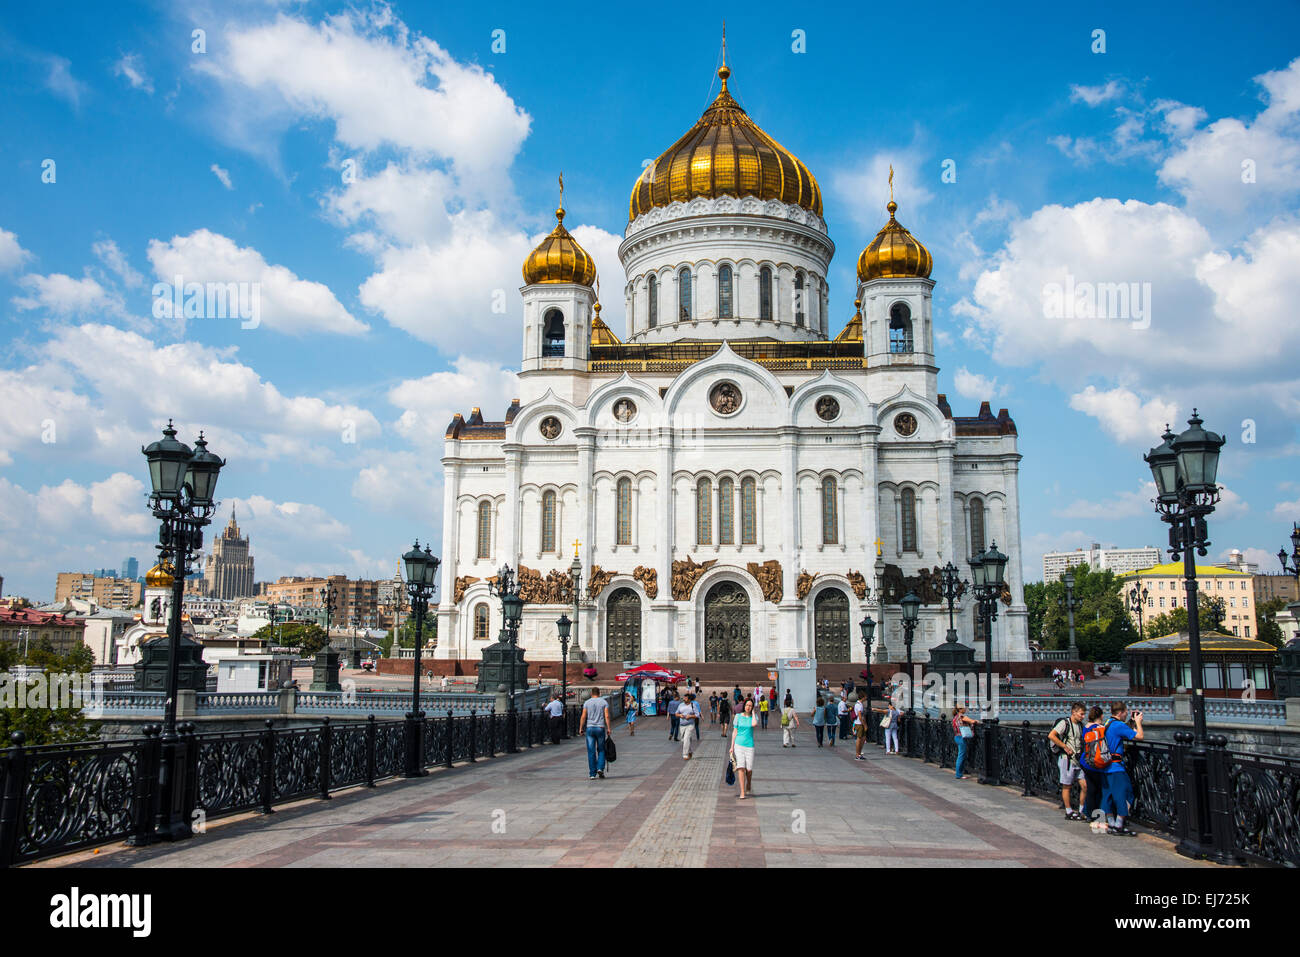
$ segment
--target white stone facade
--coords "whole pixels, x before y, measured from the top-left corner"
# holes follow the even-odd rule
[[[952,561],[968,579],[973,520],[1009,558],[1010,604],[1000,604],[992,653],[996,661],[1029,658],[1021,568],[1016,434],[1006,415],[954,419],[936,392],[930,279],[877,279],[860,285],[865,346],[859,359],[828,369],[741,356],[733,344],[827,342],[842,328],[825,314],[825,276],[834,248],[816,214],[775,204],[726,198],[652,210],[630,224],[620,250],[627,278],[630,343],[723,342],[712,355],[668,372],[627,364],[619,371],[590,371],[593,290],[578,284],[539,284],[523,287],[525,321],[519,404],[504,421],[454,420],[445,447],[444,519],[437,656],[476,660],[501,629],[500,603],[490,597],[486,581],[504,562],[546,574],[568,570],[578,541],[585,599],[594,566],[614,575],[580,612],[574,641],[587,660],[607,661],[612,595],[630,588],[640,606],[639,660],[707,661],[705,604],[715,584],[731,581],[748,597],[749,661],[817,654],[817,601],[832,589],[847,597],[848,659],[865,660],[857,623],[868,614],[881,621],[876,575],[889,563],[908,576]],[[571,604],[527,604],[520,639],[532,661],[560,659],[556,620]],[[647,276],[658,275],[660,321],[676,309],[675,275],[689,265],[696,282],[692,320],[647,325]],[[948,629],[946,607],[928,604],[915,637],[914,658],[923,662]],[[875,661],[905,658],[899,605],[888,604]],[[911,321],[908,352],[890,351],[889,315],[897,303],[906,304]],[[716,264],[733,265],[733,318],[716,316]],[[563,355],[543,355],[544,317],[555,309],[564,317]],[[674,562],[713,563],[684,595],[673,596]],[[786,309],[796,271],[811,290],[801,326]],[[773,319],[759,318],[758,269],[773,268]],[[749,566],[780,562],[779,600],[770,581],[766,591]],[[959,603],[957,629],[964,643],[974,641],[972,601]],[[709,397],[721,382],[735,389],[737,407],[719,412]],[[722,530],[724,488],[731,488],[731,535]],[[700,490],[708,492],[709,533],[701,536]],[[829,419],[818,413],[830,398],[839,408]],[[872,590],[865,600],[858,595],[863,580]],[[812,584],[800,598],[800,577]]]

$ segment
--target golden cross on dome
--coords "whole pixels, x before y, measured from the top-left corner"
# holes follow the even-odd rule
[[[560,198],[559,205],[562,209],[563,205],[563,195],[564,189],[563,174],[561,170],[558,181],[559,183]]]
[[[882,545],[883,547],[883,540],[879,537],[873,542],[876,546],[877,552],[877,557],[881,557],[883,554]]]
[[[574,539],[576,540],[572,543],[574,548],[574,556],[576,560],[579,556],[579,548],[581,544],[580,540]]]
[[[890,163],[888,180],[890,191],[890,201],[894,202],[893,187],[894,173],[892,165]]]

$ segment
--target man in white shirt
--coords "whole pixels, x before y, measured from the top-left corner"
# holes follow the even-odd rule
[[[678,707],[677,714],[681,735],[683,759],[690,760],[694,750],[697,736],[694,732],[696,723],[701,713],[693,694],[688,693]]]
[[[865,703],[860,697],[853,706],[853,712],[854,716],[853,727],[856,739],[855,750],[855,760],[865,760],[861,752],[866,739],[867,725],[867,716]]]
[[[543,710],[547,713],[552,744],[559,744],[563,734],[564,722],[564,706],[559,697],[558,692],[553,692],[550,700]]]

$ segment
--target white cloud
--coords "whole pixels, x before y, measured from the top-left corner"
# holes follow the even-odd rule
[[[48,71],[46,78],[46,86],[56,95],[71,104],[75,109],[79,108],[81,99],[88,87],[72,75],[70,61],[64,57],[50,56],[44,60]]]
[[[130,266],[126,256],[113,240],[109,239],[95,242],[92,247],[92,251],[101,262],[121,279],[128,288],[137,288],[143,285],[144,277]]]
[[[114,74],[125,78],[132,88],[142,90],[152,96],[154,89],[153,82],[142,66],[139,55],[134,53],[126,53],[114,65]]]
[[[435,243],[445,240],[450,227],[447,212],[447,205],[454,200],[455,182],[449,174],[441,170],[398,165],[391,162],[374,175],[367,178],[359,168],[356,179],[327,198],[326,205],[337,221],[348,226],[364,223],[373,226],[383,234],[402,244]]]
[[[21,247],[15,233],[0,229],[0,272],[8,272],[21,267],[25,261],[32,258],[32,254]]]
[[[991,401],[1005,394],[1007,390],[998,386],[997,379],[970,372],[964,365],[956,371],[954,378],[954,386],[958,394],[967,399],[984,400]]]
[[[352,495],[377,512],[400,516],[414,529],[435,529],[441,525],[442,507],[442,480],[440,467],[427,451],[415,452],[395,452],[372,457],[369,464],[360,469],[351,489]]]
[[[15,297],[13,301],[16,306],[25,310],[44,310],[60,316],[104,312],[117,315],[122,313],[123,307],[120,298],[111,294],[95,280],[89,277],[75,279],[65,274],[38,275],[28,274],[19,279],[19,285],[28,291],[28,295]]]
[[[369,328],[349,313],[325,284],[301,279],[285,266],[268,264],[259,252],[251,247],[239,247],[229,238],[201,228],[187,236],[175,236],[168,242],[152,239],[147,250],[156,276],[162,282],[173,283],[178,275],[187,283],[251,282],[259,292],[261,325],[291,335],[323,332],[359,336]]]
[[[517,377],[513,370],[485,361],[462,356],[453,361],[454,371],[437,372],[421,378],[403,381],[389,391],[388,400],[403,410],[395,426],[399,433],[417,445],[441,447],[446,427],[456,411],[467,417],[471,410],[463,404],[467,401],[482,408],[485,419],[499,422],[510,402],[519,395]]]
[[[1119,493],[1109,500],[1097,502],[1080,499],[1052,512],[1054,516],[1066,518],[1102,520],[1110,520],[1143,516],[1150,512],[1154,516],[1152,501],[1156,494],[1154,482],[1149,480],[1142,483],[1137,490]]]
[[[1300,521],[1300,498],[1293,501],[1283,501],[1276,504],[1272,511],[1274,517],[1280,518],[1292,521]]]
[[[1070,407],[1091,416],[1119,442],[1145,442],[1151,446],[1159,444],[1157,437],[1163,433],[1165,425],[1177,421],[1177,405],[1155,397],[1144,401],[1131,390],[1119,387],[1104,392],[1090,385],[1082,391],[1071,396]]]
[[[1070,98],[1072,102],[1083,102],[1092,107],[1119,98],[1124,92],[1123,86],[1117,80],[1111,80],[1102,86],[1070,85]]]
[[[386,5],[363,11],[352,11],[329,17],[315,25],[281,14],[271,23],[229,30],[206,68],[230,90],[255,94],[266,118],[273,98],[283,105],[278,117],[303,116],[332,122],[339,142],[348,148],[372,151],[393,147],[448,162],[463,186],[473,193],[492,194],[504,189],[505,173],[529,131],[530,118],[480,66],[457,62],[437,42],[409,30]]]
[[[1230,238],[1237,238],[1274,217],[1281,210],[1294,210],[1300,197],[1300,138],[1297,134],[1297,115],[1300,111],[1300,57],[1283,69],[1256,76],[1267,105],[1253,119],[1221,118],[1200,131],[1188,125],[1194,117],[1182,112],[1169,118],[1184,135],[1158,170],[1159,181],[1184,195],[1188,210],[1208,225],[1225,231]]]
[[[885,207],[890,195],[889,172],[892,163],[894,171],[894,197],[899,206],[898,220],[909,226],[917,221],[917,215],[934,197],[922,184],[933,180],[933,173],[921,173],[926,160],[914,149],[878,152],[852,167],[832,171],[829,181],[833,192],[839,197],[842,210],[850,215],[856,225],[874,235],[889,219]]]
[[[210,170],[218,179],[227,190],[232,190],[234,189],[230,175],[228,171],[214,162],[210,167]]]

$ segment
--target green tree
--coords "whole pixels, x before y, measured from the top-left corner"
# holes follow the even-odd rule
[[[1188,630],[1188,614],[1186,608],[1180,606],[1145,620],[1145,638],[1150,639]],[[1198,598],[1199,611],[1198,622],[1202,632],[1222,630],[1220,620],[1221,608],[1217,607],[1222,600],[1199,593]]]
[[[1275,597],[1265,601],[1256,607],[1256,616],[1259,639],[1267,642],[1280,649],[1285,642],[1286,638],[1275,619],[1277,614],[1285,609],[1288,604],[1287,598]]]
[[[325,647],[327,640],[325,630],[319,625],[313,622],[280,622],[266,625],[253,634],[254,638],[285,647],[298,648],[303,657],[311,656]]]
[[[27,746],[94,740],[99,736],[100,724],[86,718],[80,708],[18,707],[0,707],[0,741],[6,742],[13,731],[23,731]],[[42,668],[46,675],[80,673],[85,674],[91,672],[94,662],[93,652],[82,642],[78,642],[67,654],[57,654],[48,638],[43,638],[24,656],[6,643],[0,645],[0,670],[6,671],[19,664]]]
[[[1079,604],[1075,611],[1076,639],[1081,656],[1088,661],[1119,661],[1124,646],[1139,639],[1124,607],[1119,584],[1112,570],[1095,571],[1085,563],[1072,568],[1075,579],[1074,596]],[[1025,598],[1029,611],[1030,637],[1040,641],[1044,649],[1064,650],[1069,647],[1069,616],[1065,607],[1066,589],[1062,579],[1053,582],[1029,584],[1025,588]]]

